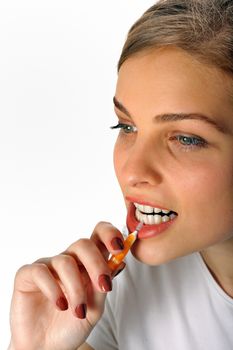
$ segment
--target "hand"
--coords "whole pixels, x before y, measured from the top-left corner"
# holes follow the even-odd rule
[[[86,339],[92,329],[100,318],[103,312],[106,293],[110,291],[112,287],[111,281],[113,276],[106,262],[110,253],[119,252],[123,239],[121,233],[109,223],[100,222],[95,228],[90,239],[81,239],[72,244],[62,253],[53,257],[40,259],[32,264],[21,267],[16,274],[12,300],[10,317],[12,336],[10,348],[17,350],[76,350]],[[122,270],[125,264],[123,263],[118,270]]]

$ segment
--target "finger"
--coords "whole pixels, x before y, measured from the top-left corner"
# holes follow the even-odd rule
[[[122,233],[115,227],[110,223],[106,222],[99,222],[94,229],[91,238],[99,247],[102,246],[106,247],[105,253],[105,257],[107,257],[109,252],[112,254],[116,254],[118,252],[122,251],[124,248],[124,241]]]
[[[75,259],[77,261],[83,265],[96,291],[102,292],[106,293],[112,290],[111,275],[111,271],[108,266],[104,257],[96,245],[95,242],[89,239],[80,239],[80,240],[71,245],[67,250],[66,253],[73,256]]]
[[[37,262],[30,265],[25,265],[17,272],[15,280],[15,289],[19,292],[27,293],[31,293],[40,291],[51,303],[55,305],[56,308],[63,311],[68,309],[68,303],[66,298],[59,284],[54,277],[46,264],[42,263],[37,263]]]
[[[74,315],[79,318],[86,318],[86,313],[87,307],[86,305],[87,301],[86,294],[86,290],[81,273],[78,266],[77,262],[73,256],[64,254],[60,254],[52,258],[50,262],[52,270],[55,272],[61,282],[67,296],[68,301]]]

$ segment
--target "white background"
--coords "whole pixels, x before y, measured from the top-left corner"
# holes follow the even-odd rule
[[[116,124],[112,103],[117,76],[116,65],[129,27],[155,1],[137,0],[102,0],[96,1],[42,0],[38,1],[24,0],[0,0],[0,231],[1,243],[0,266],[0,317],[1,321],[0,348],[6,349],[10,338],[9,323],[9,310],[15,272],[22,265],[33,261],[40,257],[54,255],[65,249],[69,244],[81,237],[88,237],[96,223],[101,220],[110,221],[120,229],[124,223],[126,215],[121,193],[114,175],[112,160],[112,151],[117,132],[109,130],[110,125]]]

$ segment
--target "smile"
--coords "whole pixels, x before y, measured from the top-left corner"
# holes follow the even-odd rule
[[[174,219],[177,215],[174,211],[170,210],[153,207],[147,205],[143,205],[136,203],[134,203],[135,209],[136,207],[135,214],[136,218],[138,221],[143,223],[147,225],[159,225],[162,223],[164,223]]]
[[[154,237],[161,234],[169,229],[177,220],[178,215],[175,211],[165,208],[153,207],[147,204],[140,204],[134,201],[129,203],[126,223],[128,228],[130,232],[133,232],[136,228],[139,222],[143,222],[143,226],[138,234],[138,239],[145,239]]]

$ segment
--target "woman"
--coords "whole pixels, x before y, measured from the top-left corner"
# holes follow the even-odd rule
[[[114,102],[118,123],[112,128],[120,130],[114,152],[114,166],[127,209],[127,228],[133,232],[140,221],[144,224],[132,249],[133,256],[127,258],[126,268],[123,262],[117,272],[124,270],[116,279],[107,264],[108,255],[118,253],[124,248],[123,236],[120,231],[109,223],[101,222],[95,227],[90,239],[82,239],[72,244],[62,253],[54,257],[40,259],[31,265],[23,266],[16,274],[11,311],[11,323],[12,337],[9,349],[73,350],[138,349],[196,349],[229,350],[233,348],[233,128],[233,0],[164,0],[155,4],[134,24],[129,33],[119,61],[119,72]]]

